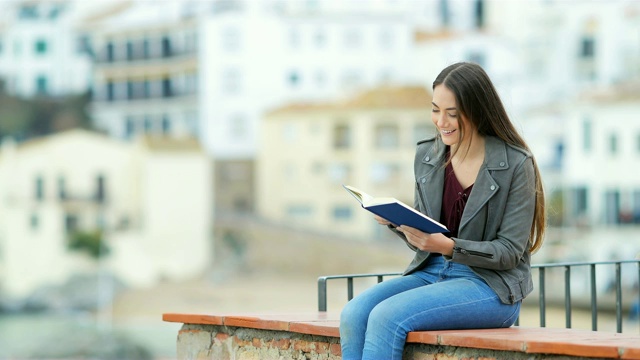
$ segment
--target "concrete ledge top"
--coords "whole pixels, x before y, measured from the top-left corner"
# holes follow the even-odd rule
[[[640,359],[640,335],[570,329],[515,327],[496,329],[452,330],[411,332],[407,338],[407,343],[420,343],[432,345],[454,346],[526,353],[551,354],[609,359]],[[291,332],[331,337],[339,337],[339,314],[320,312],[309,313],[208,315],[164,313],[162,321],[188,324],[209,325],[216,325]]]

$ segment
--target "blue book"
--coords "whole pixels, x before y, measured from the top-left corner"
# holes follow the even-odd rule
[[[418,229],[426,233],[445,233],[450,231],[444,225],[425,215],[395,198],[389,197],[374,197],[354,187],[347,185],[342,185],[361,205],[365,209],[389,221],[396,226],[405,225]]]

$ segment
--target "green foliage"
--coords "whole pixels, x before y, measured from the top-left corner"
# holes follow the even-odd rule
[[[102,231],[98,230],[91,231],[74,231],[69,236],[68,248],[72,250],[85,251],[92,257],[96,259],[108,255],[109,249],[103,240]]]
[[[38,97],[25,99],[12,96],[0,91],[0,139],[6,136],[11,136],[19,140],[23,140],[73,128],[91,128],[90,118],[86,111],[90,98],[89,93],[58,98],[46,97]]]
[[[551,226],[558,227],[563,225],[564,221],[564,193],[560,190],[553,190],[547,200],[547,210],[548,224]]]

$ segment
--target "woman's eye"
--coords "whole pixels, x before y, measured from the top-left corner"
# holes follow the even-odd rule
[[[439,110],[437,109],[432,109],[432,112],[435,113],[439,112]]]
[[[450,114],[452,113],[449,114],[447,115],[454,118],[457,117],[457,114]]]

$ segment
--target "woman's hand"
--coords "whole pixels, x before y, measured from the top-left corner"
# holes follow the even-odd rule
[[[374,218],[379,224],[384,225],[393,225],[392,223],[385,219],[379,216],[374,214]]]
[[[439,253],[449,256],[453,255],[453,248],[455,244],[453,240],[440,233],[429,234],[408,226],[400,226],[395,229],[404,234],[408,242],[415,247],[423,251]]]

